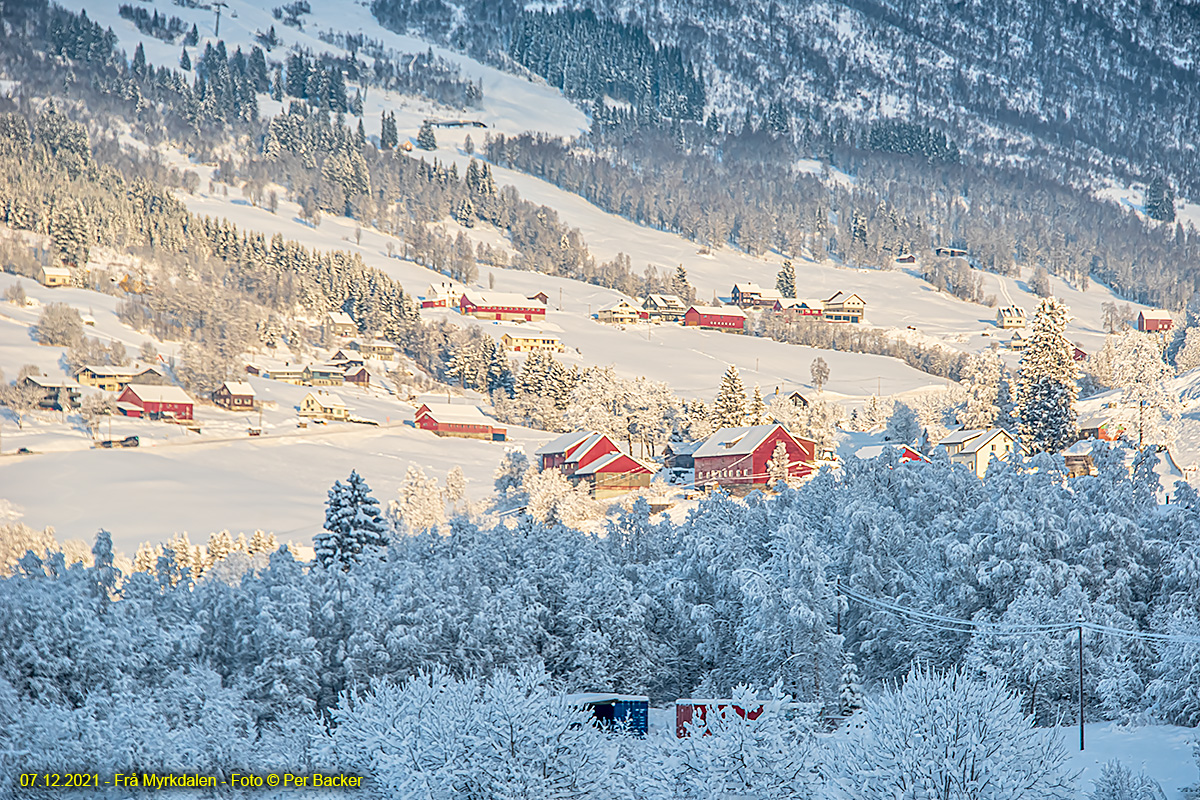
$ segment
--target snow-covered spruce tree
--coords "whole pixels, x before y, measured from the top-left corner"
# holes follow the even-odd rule
[[[1021,360],[1017,402],[1020,431],[1026,448],[1032,452],[1057,452],[1075,441],[1077,435],[1075,403],[1078,390],[1077,381],[1078,370],[1073,358],[1073,347],[1064,334],[1068,313],[1067,306],[1050,296],[1039,302],[1033,323],[1029,343]]]
[[[789,476],[789,468],[790,460],[786,445],[783,441],[778,441],[771,457],[767,464],[768,478],[768,485],[774,487],[781,483],[786,484]]]
[[[500,504],[514,507],[522,505],[528,502],[528,496],[523,490],[524,477],[531,467],[528,457],[520,446],[515,446],[507,449],[494,474],[494,486],[497,496],[497,500]]]
[[[776,285],[777,290],[784,298],[796,298],[796,277],[793,262],[789,259],[785,259],[777,276]]]
[[[921,427],[914,410],[907,403],[896,403],[891,417],[888,421],[885,436],[887,440],[913,446],[921,434]]]
[[[756,384],[752,396],[747,413],[747,425],[759,425],[764,424],[769,421],[766,406],[762,396],[760,386]]]
[[[1135,331],[1126,331],[1117,337],[1113,376],[1115,386],[1123,389],[1118,416],[1130,431],[1136,434],[1139,447],[1145,444],[1168,445],[1174,442],[1175,424],[1180,412],[1180,403],[1166,383],[1172,372],[1163,359],[1159,336]]]
[[[861,708],[864,703],[862,689],[856,665],[852,657],[846,657],[841,676],[838,697],[838,703],[839,711],[842,715],[846,716]]]
[[[427,119],[419,130],[417,138],[417,145],[422,149],[431,151],[437,149],[437,141],[431,124]]]
[[[957,416],[958,423],[966,429],[989,429],[995,422],[1000,413],[1000,409],[996,402],[1001,378],[1002,366],[998,355],[993,351],[989,351],[981,356],[969,360],[963,372],[961,383],[963,384],[966,396],[963,407]]]
[[[1069,772],[1065,748],[1053,732],[1037,729],[1023,713],[1018,698],[999,681],[975,681],[954,670],[940,675],[926,669],[913,669],[899,688],[867,701],[864,721],[871,735],[853,738],[844,744],[834,761],[839,783],[858,800],[894,800],[898,786],[906,797],[947,797],[968,800],[1065,800],[1074,796],[1073,776]]]
[[[715,399],[712,411],[712,421],[715,428],[740,427],[746,424],[746,393],[736,366],[730,365],[723,377],[722,382]]]
[[[1100,777],[1094,780],[1092,789],[1087,796],[1087,800],[1166,800],[1166,796],[1158,782],[1143,772],[1135,773],[1121,762],[1115,760],[1102,764]]]
[[[314,549],[317,562],[327,568],[335,566],[346,569],[356,562],[365,549],[386,547],[388,539],[388,527],[381,514],[377,502],[370,493],[369,485],[353,470],[346,483],[336,481],[328,494],[325,526],[323,531],[314,536]]]

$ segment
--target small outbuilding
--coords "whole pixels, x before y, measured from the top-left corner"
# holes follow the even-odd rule
[[[590,711],[595,722],[604,729],[623,731],[644,738],[648,733],[648,712],[649,696],[599,693],[568,694],[565,699],[569,705]]]

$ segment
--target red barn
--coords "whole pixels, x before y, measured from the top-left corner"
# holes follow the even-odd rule
[[[733,307],[721,307],[695,306],[689,308],[683,317],[683,326],[698,327],[706,329],[726,330],[743,334],[747,315],[739,308]]]
[[[815,459],[815,442],[794,436],[778,423],[757,426],[721,429],[708,438],[694,454],[696,486],[716,484],[722,487],[748,489],[766,487],[769,481],[768,463],[772,459],[777,444],[783,442],[788,455],[788,478],[804,477],[812,472]]]
[[[555,468],[561,471],[565,464],[567,455],[579,445],[594,434],[588,431],[577,431],[560,436],[539,448],[533,453],[539,458],[539,469],[543,471],[549,469]]]
[[[593,497],[600,499],[623,494],[638,488],[647,487],[656,469],[622,452],[611,452],[574,471],[571,478],[577,482],[586,482]]]
[[[170,417],[177,419],[189,420],[193,419],[193,401],[180,387],[172,386],[129,384],[117,399],[118,409],[126,416],[138,418],[145,417],[149,418]]]
[[[480,319],[512,321],[545,321],[546,307],[537,301],[518,294],[493,292],[483,293],[472,291],[466,291],[459,300],[460,312]]]
[[[505,441],[507,431],[505,427],[497,425],[476,406],[435,403],[426,403],[417,408],[415,426],[445,437],[468,438],[496,441]]]
[[[1137,319],[1137,329],[1142,332],[1157,332],[1170,330],[1173,326],[1173,319],[1168,311],[1161,309],[1140,312]]]

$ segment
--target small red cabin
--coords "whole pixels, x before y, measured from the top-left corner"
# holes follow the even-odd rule
[[[703,722],[707,721],[709,712],[718,714],[730,709],[741,718],[756,720],[763,713],[763,707],[760,703],[748,710],[739,705],[732,699],[707,699],[683,698],[676,701],[676,728],[677,738],[688,738],[690,734],[690,727],[694,721]],[[711,731],[706,730],[703,736],[711,735]]]
[[[1171,330],[1173,326],[1173,319],[1168,311],[1161,309],[1155,309],[1156,310],[1143,311],[1139,313],[1137,320],[1137,327],[1140,332],[1158,332]]]

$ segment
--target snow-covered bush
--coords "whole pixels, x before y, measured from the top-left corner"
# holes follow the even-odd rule
[[[1100,777],[1093,782],[1094,786],[1088,796],[1088,800],[1165,800],[1165,795],[1160,785],[1153,779],[1143,772],[1135,773],[1119,761],[1113,760],[1102,765]]]
[[[551,689],[545,670],[530,668],[514,673],[499,672],[488,683],[453,679],[442,668],[411,678],[399,685],[378,681],[360,698],[334,711],[335,725],[326,742],[327,755],[343,767],[370,777],[376,790],[385,796],[454,800],[461,798],[580,798],[605,796],[616,766],[603,734],[589,723],[589,713],[569,706],[562,695]]]
[[[977,682],[954,670],[941,675],[926,669],[914,669],[899,688],[867,701],[865,712],[866,734],[850,740],[832,761],[839,781],[850,795],[861,800],[894,800],[899,797],[949,797],[964,800],[1044,800],[1073,797],[1073,777],[1067,772],[1065,747],[1053,734],[1035,728],[1021,710],[1019,699],[998,681]]]

